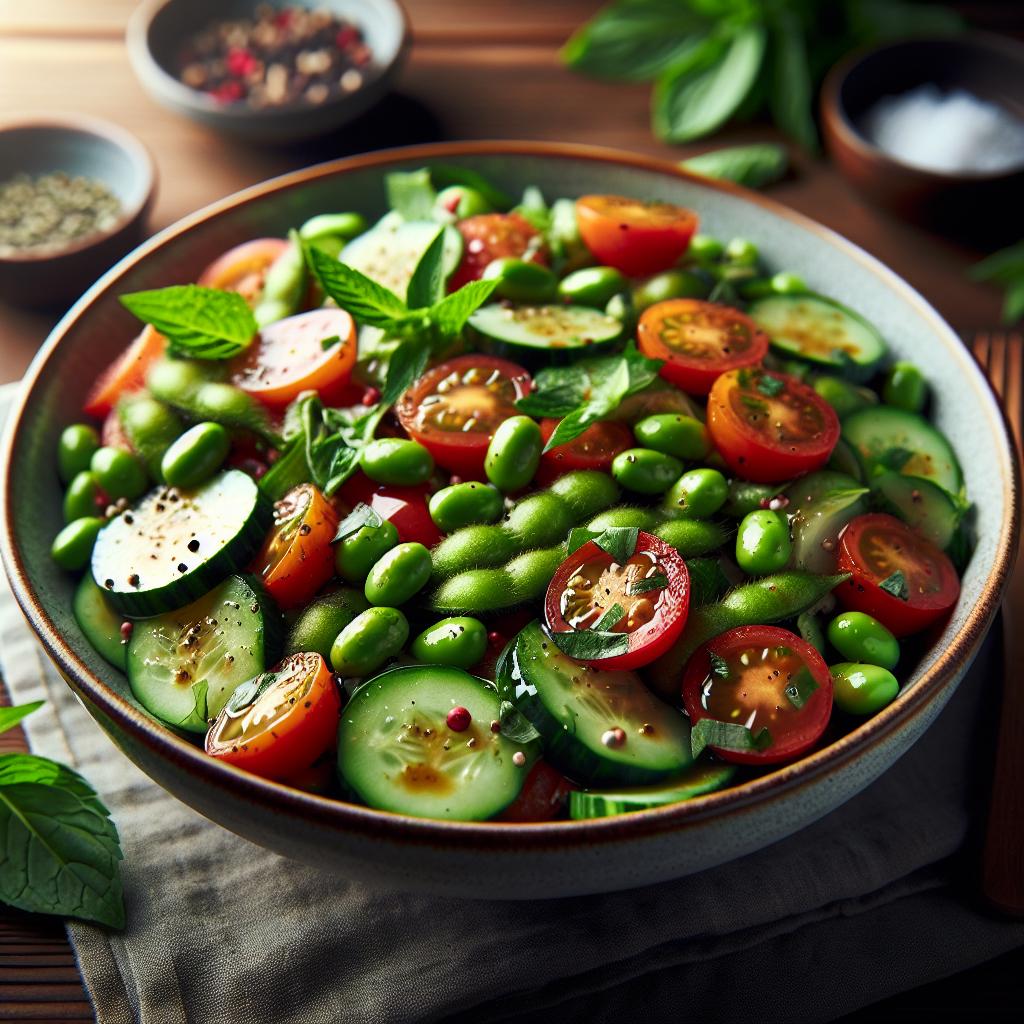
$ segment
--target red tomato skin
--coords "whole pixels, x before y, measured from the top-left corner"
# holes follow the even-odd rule
[[[595,470],[609,472],[614,456],[634,446],[633,433],[625,423],[609,420],[593,424],[576,440],[543,453],[535,480],[540,487],[545,487],[561,476],[576,470]],[[549,439],[560,421],[552,418],[544,418],[539,423],[544,443]],[[593,452],[582,452],[576,449],[588,443],[596,447]]]
[[[531,241],[537,238],[539,233],[524,217],[514,213],[492,213],[467,217],[455,225],[463,237],[464,249],[460,263],[449,280],[448,291],[454,291],[468,283],[481,278],[486,267],[496,259],[505,257],[526,258],[531,262],[547,265],[549,259],[546,249],[539,247],[527,257],[525,253]]]
[[[349,508],[361,503],[367,504],[383,518],[389,520],[395,526],[401,542],[417,542],[431,548],[442,539],[442,535],[431,519],[427,503],[432,492],[427,485],[403,486],[379,484],[371,480],[360,472],[356,472],[340,489],[338,495]]]
[[[952,564],[944,553],[922,538],[918,537],[900,520],[883,513],[870,513],[853,519],[840,535],[837,556],[837,571],[853,573],[851,579],[839,585],[834,592],[838,600],[845,608],[864,612],[876,618],[898,638],[918,633],[948,615],[959,597],[960,581]],[[916,542],[926,549],[941,567],[945,596],[934,600],[932,607],[915,607],[882,589],[874,580],[872,574],[862,567],[857,556],[859,531],[870,525],[886,526],[913,535]]]
[[[166,339],[153,328],[147,325],[124,352],[107,367],[94,384],[83,406],[83,412],[88,416],[101,420],[113,410],[119,398],[123,395],[143,388],[146,374],[152,364],[163,355],[166,348]]]
[[[542,822],[555,820],[563,816],[571,793],[577,787],[541,758],[533,765],[517,798],[497,817],[498,821],[513,823]]]
[[[683,704],[692,724],[710,716],[701,705],[700,690],[710,670],[709,650],[721,653],[725,644],[765,646],[785,645],[797,651],[819,686],[805,703],[803,711],[812,714],[818,721],[808,720],[809,729],[797,741],[776,743],[762,751],[740,751],[710,746],[721,759],[737,764],[760,765],[777,764],[794,760],[812,748],[824,733],[830,719],[833,700],[832,678],[827,665],[818,651],[800,637],[782,628],[770,626],[744,626],[727,631],[698,648],[686,665],[682,686]]]

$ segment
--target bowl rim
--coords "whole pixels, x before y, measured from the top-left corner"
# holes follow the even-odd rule
[[[0,264],[17,265],[42,263],[87,251],[113,237],[144,214],[153,201],[158,182],[157,165],[148,147],[129,130],[114,122],[91,115],[68,112],[50,112],[28,115],[17,115],[0,118],[0,134],[25,129],[43,129],[57,133],[90,135],[123,152],[128,156],[143,187],[137,200],[123,209],[117,221],[109,228],[86,236],[73,244],[57,249],[29,250],[23,254],[11,256],[0,255]]]
[[[861,157],[871,162],[879,170],[919,176],[921,180],[941,186],[994,183],[1024,175],[1024,164],[996,171],[978,171],[948,172],[931,170],[895,158],[871,142],[858,128],[849,115],[841,98],[843,85],[850,74],[868,59],[884,52],[934,44],[959,45],[996,51],[1016,59],[1024,72],[1024,43],[995,33],[978,30],[972,30],[955,35],[930,34],[866,45],[856,49],[837,62],[827,73],[822,86],[820,104],[824,119],[843,145],[853,150]]]
[[[369,68],[371,72],[356,90],[337,95],[316,106],[296,101],[280,106],[254,109],[246,105],[222,104],[184,83],[169,72],[154,54],[149,42],[149,32],[152,22],[163,9],[173,4],[176,0],[141,0],[133,10],[126,24],[125,37],[130,61],[138,76],[144,80],[148,74],[154,76],[151,85],[170,100],[182,106],[222,120],[242,123],[255,121],[274,122],[288,119],[298,114],[310,114],[318,111],[334,109],[353,103],[371,85],[384,79],[401,65],[411,45],[412,35],[410,19],[402,0],[371,0],[375,3],[388,5],[397,13],[401,26],[401,34],[392,57],[384,63],[370,61]],[[305,7],[305,0],[298,0]]]
[[[800,790],[846,764],[924,712],[928,704],[977,651],[998,608],[1017,551],[1021,482],[1012,435],[992,387],[955,333],[914,289],[872,256],[829,229],[771,199],[726,182],[704,178],[667,161],[601,147],[569,143],[477,141],[402,147],[344,158],[284,174],[214,202],[165,229],[118,262],[84,294],[55,327],[29,367],[4,432],[3,457],[8,468],[0,480],[0,508],[3,514],[0,553],[18,604],[72,690],[161,759],[191,774],[196,782],[236,800],[252,802],[275,814],[298,818],[322,828],[405,845],[450,849],[497,850],[540,850],[601,843],[611,844],[678,831],[713,817],[739,816],[754,803],[767,803]],[[996,435],[1002,437],[1004,515],[994,561],[980,596],[947,649],[920,678],[873,718],[813,754],[735,787],[676,804],[609,818],[535,823],[454,822],[399,815],[308,793],[256,776],[212,758],[138,710],[89,670],[46,614],[14,539],[10,466],[35,389],[58,345],[99,299],[112,291],[121,277],[153,253],[209,219],[278,192],[322,178],[416,162],[444,161],[475,156],[523,157],[622,166],[695,183],[746,200],[813,233],[866,267],[925,318],[963,364],[965,386],[973,387]]]

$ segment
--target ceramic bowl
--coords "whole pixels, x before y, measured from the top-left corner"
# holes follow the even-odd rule
[[[219,0],[215,6],[208,0],[142,0],[128,22],[126,37],[130,61],[142,85],[156,101],[213,129],[256,143],[287,143],[327,134],[367,111],[386,94],[405,57],[409,43],[408,22],[398,0],[317,0],[316,6],[325,7],[359,25],[374,56],[365,71],[363,85],[351,92],[334,94],[320,105],[301,103],[257,110],[243,103],[225,104],[183,84],[177,76],[178,53],[184,41],[214,21],[249,16],[260,4],[277,7],[294,6],[296,0]]]
[[[121,200],[122,210],[117,222],[108,229],[57,249],[43,249],[0,257],[0,296],[13,304],[31,306],[65,306],[145,236],[146,221],[156,190],[156,168],[147,150],[132,134],[112,123],[75,114],[0,120],[0,183],[22,173],[34,176],[60,171],[101,181]]]
[[[150,240],[100,280],[55,329],[30,369],[5,436],[2,553],[17,598],[60,672],[118,746],[158,783],[206,816],[261,845],[372,884],[465,896],[514,899],[564,896],[640,886],[706,869],[778,840],[817,819],[865,787],[912,745],[949,700],[992,622],[1016,547],[1019,489],[1016,466],[999,406],[979,369],[950,329],[918,294],[869,255],[820,226],[761,196],[689,176],[669,163],[598,149],[552,144],[479,142],[396,150],[352,158],[289,174],[207,207]],[[697,209],[707,232],[726,238],[740,235],[755,239],[772,264],[801,273],[813,288],[830,294],[869,317],[890,341],[895,355],[927,366],[937,421],[961,453],[969,492],[977,502],[977,547],[963,579],[963,593],[953,616],[890,706],[855,730],[796,763],[731,789],[665,808],[603,820],[522,825],[445,823],[388,814],[290,789],[214,761],[139,710],[124,679],[89,647],[70,612],[74,581],[52,564],[47,548],[61,524],[60,486],[52,467],[58,434],[73,419],[96,373],[123,348],[138,327],[116,301],[123,292],[185,282],[217,254],[248,237],[279,234],[314,213],[343,205],[375,218],[385,209],[383,174],[433,163],[464,165],[487,176],[513,195],[532,183],[550,197],[605,192],[654,197]]]

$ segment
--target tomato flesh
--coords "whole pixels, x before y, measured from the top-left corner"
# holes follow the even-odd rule
[[[375,483],[360,472],[355,474],[341,486],[338,497],[345,507],[346,512],[359,503],[367,504],[383,518],[388,520],[395,526],[401,542],[418,542],[430,548],[443,538],[429,514],[428,501],[432,492],[427,485],[398,486]]]
[[[414,439],[429,449],[436,463],[454,473],[482,479],[484,459],[492,434],[504,420],[517,414],[514,402],[528,394],[531,379],[525,369],[506,360],[480,355],[465,355],[449,360],[426,373],[403,397],[395,408],[404,430]]]
[[[255,304],[262,293],[267,272],[279,256],[288,248],[289,242],[285,239],[268,237],[253,239],[231,248],[207,266],[200,275],[197,283],[202,286],[223,290],[235,291],[243,296],[250,305]]]
[[[285,659],[272,674],[273,680],[250,702],[239,707],[233,699],[228,702],[207,733],[205,748],[209,755],[266,778],[275,779],[301,777],[334,742],[339,720],[341,702],[332,674],[321,656],[314,653],[300,653]]]
[[[713,745],[711,749],[724,760],[745,764],[771,764],[790,761],[808,751],[823,735],[831,714],[833,691],[831,676],[822,656],[800,637],[782,628],[767,626],[743,626],[725,632],[698,649],[687,664],[683,682],[683,704],[693,724],[705,718],[746,727],[754,737],[767,728],[771,742],[763,749],[733,749]]]
[[[942,551],[893,516],[880,513],[871,513],[854,518],[840,534],[837,559],[839,571],[852,573],[852,578],[839,586],[834,593],[845,607],[865,612],[875,617],[895,635],[901,637],[920,631],[948,614],[959,598],[960,582],[952,562]]]
[[[559,772],[542,759],[536,762],[530,771],[517,798],[496,819],[507,822],[534,822],[551,821],[563,816],[570,794],[575,787]]]
[[[653,305],[642,313],[638,328],[639,349],[649,357],[664,360],[660,375],[688,394],[707,395],[717,378],[726,371],[759,364],[768,351],[769,339],[748,316],[737,310],[710,302],[686,298],[670,300]]]
[[[717,378],[710,393],[707,408],[707,426],[714,445],[736,475],[749,481],[771,483],[790,479],[819,468],[826,463],[839,438],[840,426],[835,410],[811,388],[791,376],[753,367],[728,371]]]
[[[603,264],[613,267],[628,276],[635,277],[655,274],[671,268],[685,252],[698,224],[697,215],[691,210],[666,203],[648,202],[616,195],[586,195],[576,201],[577,222],[581,237],[588,250]]]
[[[147,371],[166,351],[166,339],[150,325],[146,325],[127,350],[106,369],[93,386],[83,406],[83,413],[99,420],[108,415],[123,395],[143,388]]]
[[[540,233],[524,218],[514,213],[479,214],[462,220],[456,226],[463,238],[464,248],[460,263],[448,282],[449,291],[454,291],[472,281],[480,279],[489,264],[499,258],[512,257],[545,265],[550,261]]]
[[[338,525],[338,517],[333,507],[315,485],[307,483],[292,489],[275,506],[275,523],[253,565],[253,569],[261,578],[266,589],[282,609],[295,608],[307,603],[334,574],[334,557],[331,544]]]
[[[608,472],[616,455],[632,447],[634,443],[632,432],[626,424],[616,421],[598,421],[577,438],[542,454],[540,466],[535,478],[538,485],[545,486],[563,474],[578,470],[595,470]],[[548,441],[560,421],[552,417],[540,420],[540,427],[544,443]]]
[[[634,669],[650,663],[668,650],[682,632],[688,614],[690,597],[689,574],[685,563],[675,550],[652,534],[640,530],[634,552],[621,564],[593,540],[583,544],[564,561],[551,580],[545,596],[545,622],[554,634],[596,629],[628,635],[628,648],[624,653],[593,659],[579,659],[597,667],[617,670]]]

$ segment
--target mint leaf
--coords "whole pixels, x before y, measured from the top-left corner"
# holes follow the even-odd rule
[[[431,220],[436,197],[436,192],[432,183],[430,169],[423,168],[410,172],[392,172],[385,177],[385,184],[390,207],[395,210],[407,221]]]
[[[784,176],[788,167],[788,156],[784,146],[768,143],[726,147],[707,152],[680,162],[680,167],[697,174],[715,179],[731,181],[749,188],[760,188],[773,183]]]
[[[710,650],[708,653],[712,673],[722,679],[728,679],[730,675],[729,665],[726,659]]]
[[[499,706],[499,731],[501,735],[513,742],[525,744],[540,738],[540,734],[532,724],[517,708],[512,702],[503,699]]]
[[[444,282],[443,265],[445,229],[441,227],[420,258],[407,288],[407,304],[410,309],[418,309],[432,306],[444,297]]]
[[[567,554],[572,554],[586,543],[596,538],[603,531],[595,530],[591,530],[584,527],[577,527],[570,530],[567,541]]]
[[[654,576],[632,581],[628,586],[627,590],[628,596],[634,596],[640,594],[667,587],[669,583],[668,579],[665,575],[657,574]]]
[[[801,709],[819,687],[810,670],[805,665],[794,675],[784,690],[785,695],[795,709]]]
[[[5,732],[15,727],[25,718],[43,705],[44,701],[37,701],[26,704],[0,707],[0,734]]]
[[[429,309],[428,316],[442,334],[448,337],[454,337],[460,334],[472,314],[488,300],[499,282],[495,279],[472,281],[435,304]]]
[[[91,920],[116,928],[123,927],[125,919],[119,865],[122,856],[116,830],[107,811],[87,782],[72,770],[48,759],[26,754],[0,755],[0,833],[4,838],[4,859],[0,879],[0,902],[29,911]]]
[[[594,538],[594,543],[619,564],[624,564],[635,551],[637,545],[639,530],[635,527],[610,527],[605,529]]]
[[[406,304],[390,290],[374,281],[357,270],[342,263],[308,243],[303,247],[307,263],[326,293],[343,309],[361,323],[386,328],[408,319],[410,315]]]
[[[628,651],[629,634],[603,631],[595,629],[566,632],[551,632],[551,638],[555,645],[563,653],[576,660],[587,661],[617,656]]]
[[[785,388],[785,380],[767,374],[763,374],[759,376],[756,386],[758,391],[769,397],[774,397],[781,393]]]
[[[364,503],[359,503],[339,524],[331,543],[336,543],[356,533],[364,527],[376,528],[382,525],[383,519],[372,507]]]
[[[614,603],[609,609],[605,610],[592,627],[592,631],[605,631],[612,630],[615,625],[621,621],[625,614],[625,610],[619,603]]]
[[[237,293],[189,284],[131,293],[118,297],[121,304],[140,320],[152,326],[167,338],[172,355],[209,360],[229,359],[247,349],[257,333],[257,324],[250,308],[243,297]]]
[[[737,751],[758,751],[766,749],[771,745],[772,739],[768,728],[762,728],[757,734],[753,734],[749,728],[735,723],[728,723],[709,718],[703,718],[694,724],[691,730],[691,755],[695,760],[708,746]]]
[[[897,570],[879,584],[880,588],[884,591],[904,602],[909,601],[909,591],[904,573],[900,570]]]

